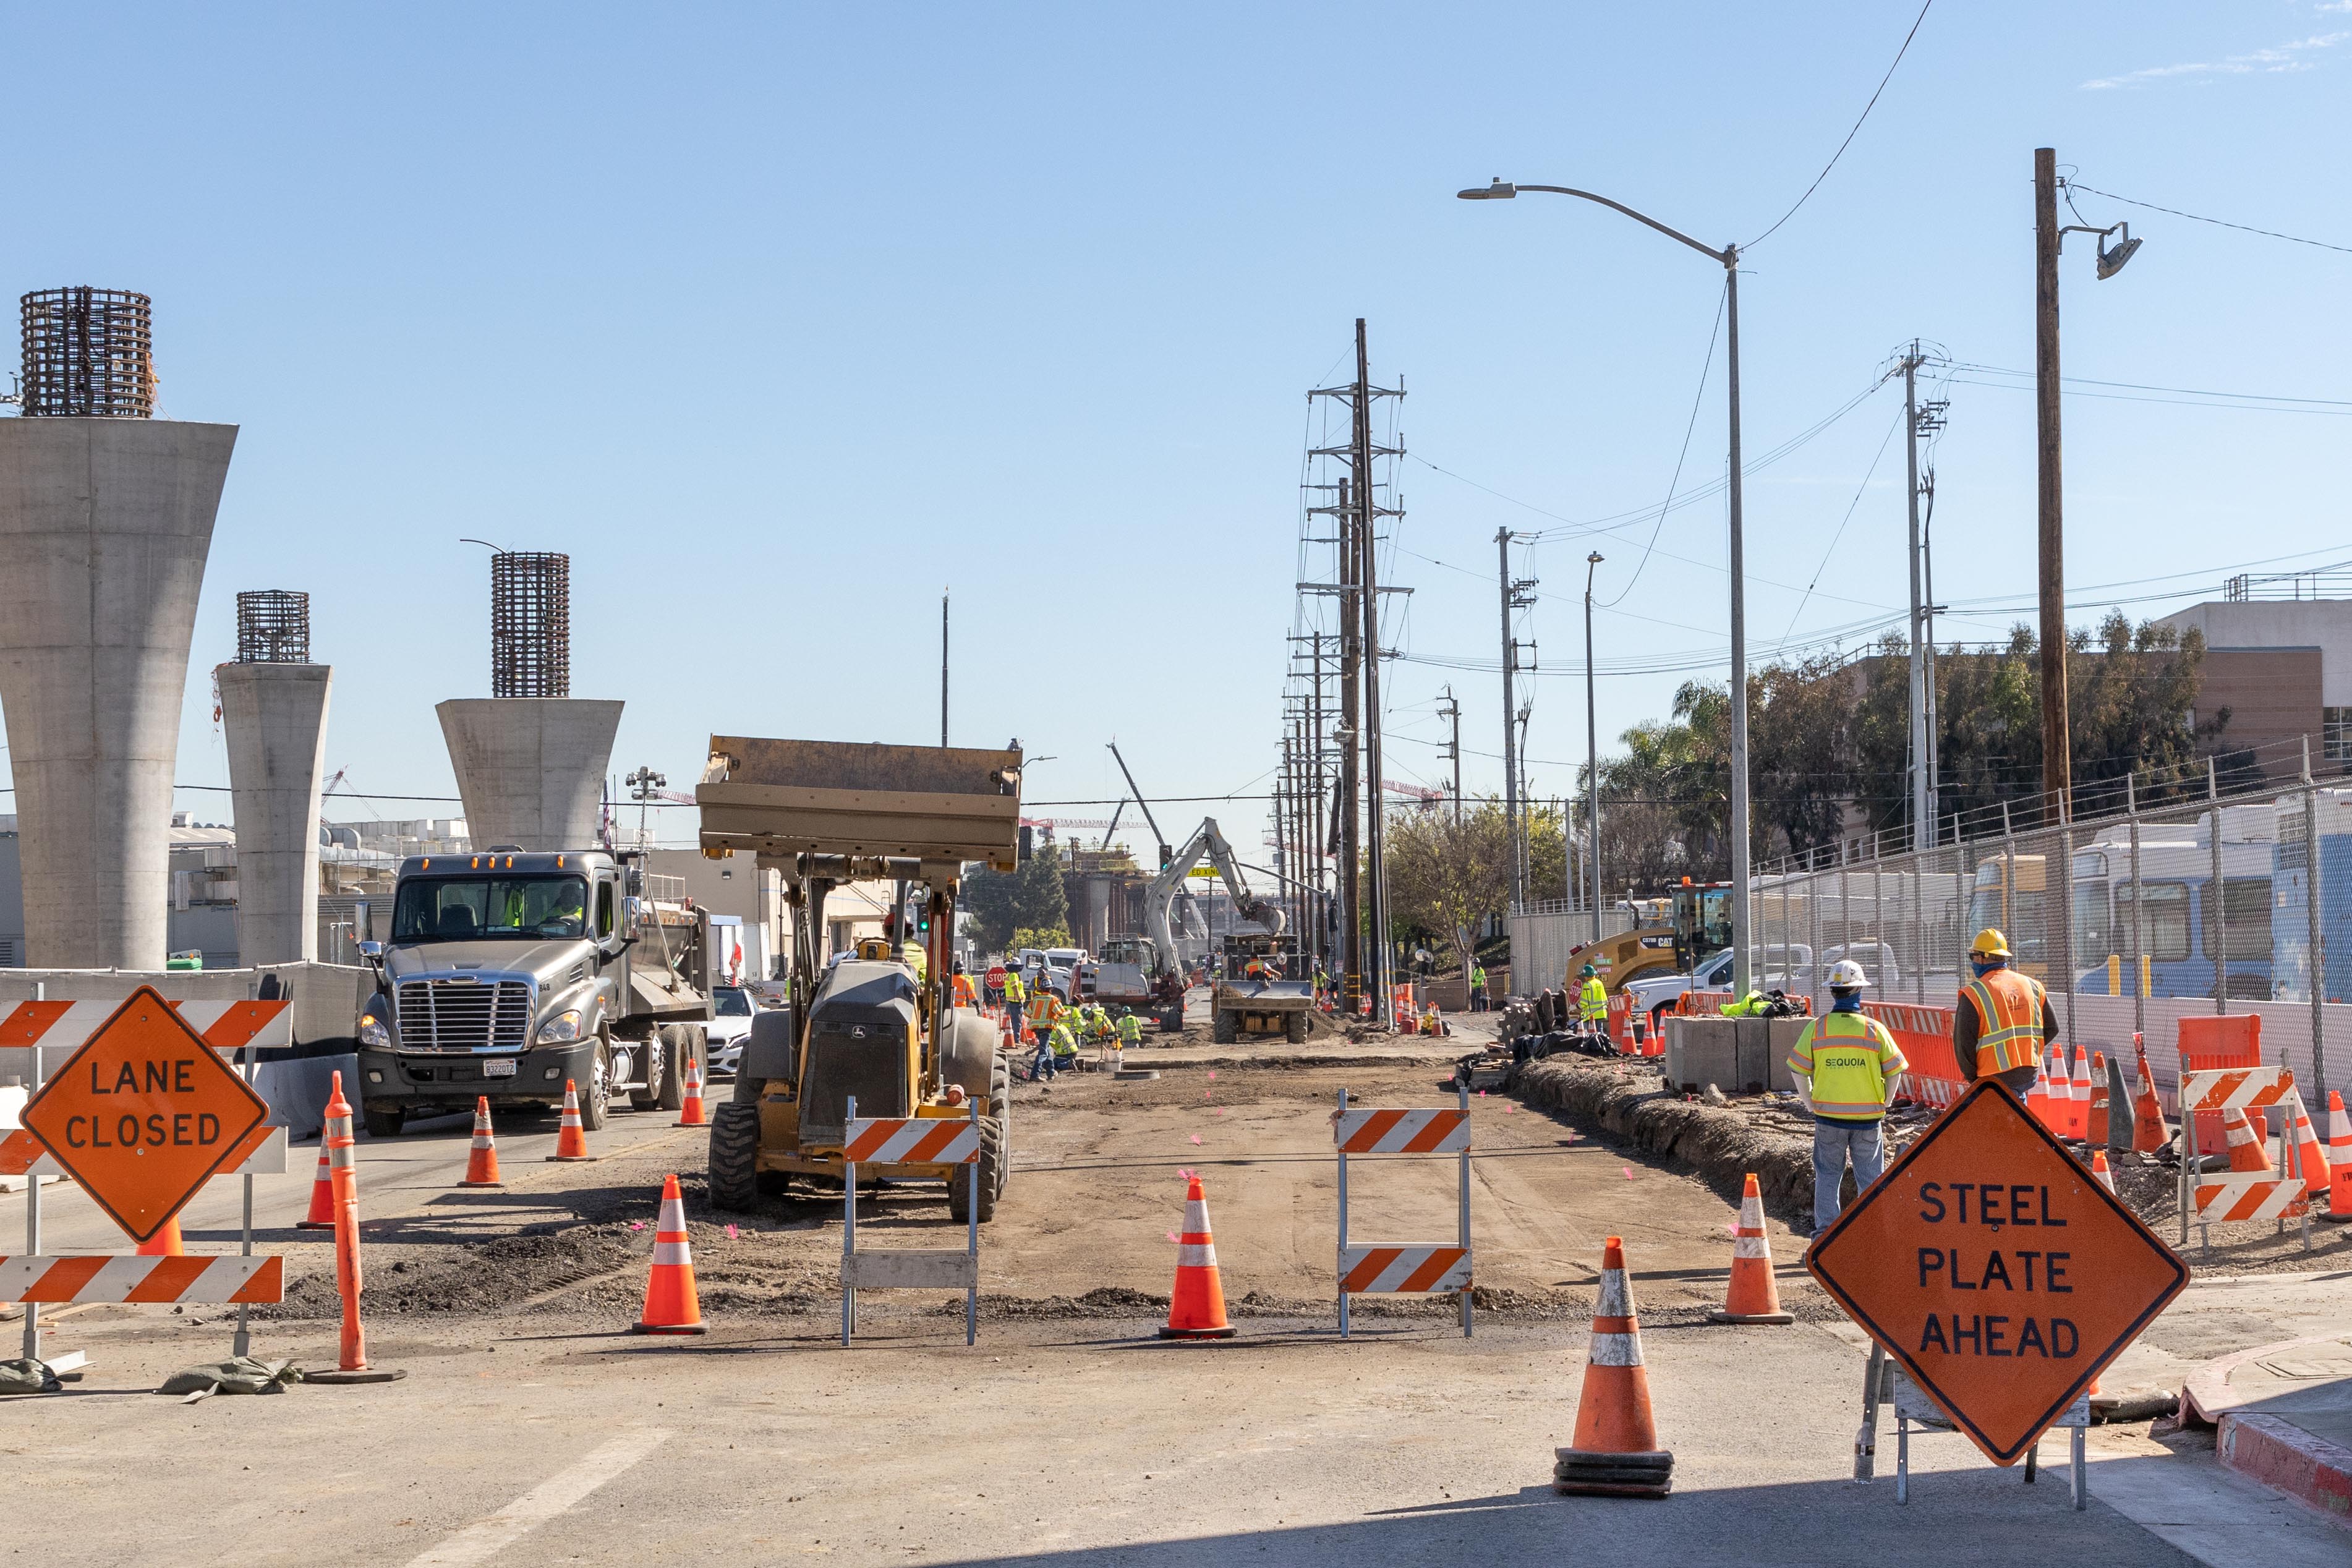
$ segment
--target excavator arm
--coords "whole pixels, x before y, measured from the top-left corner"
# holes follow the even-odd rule
[[[1263,923],[1278,935],[1286,927],[1286,914],[1272,901],[1258,898],[1249,890],[1235,856],[1213,818],[1205,818],[1188,840],[1178,849],[1146,892],[1148,926],[1164,961],[1175,963],[1179,953],[1171,922],[1176,896],[1192,869],[1205,858],[1212,861],[1234,898],[1236,909],[1244,917]]]

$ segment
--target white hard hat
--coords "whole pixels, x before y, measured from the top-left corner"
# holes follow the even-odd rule
[[[1863,968],[1856,961],[1842,960],[1832,966],[1827,980],[1832,989],[1857,989],[1868,987],[1870,984]]]

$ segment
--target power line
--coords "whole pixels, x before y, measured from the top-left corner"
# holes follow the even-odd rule
[[[1854,124],[1822,172],[1793,205],[1769,228],[1742,248],[1753,248],[1792,217],[1827,177],[1866,121],[1914,39],[1933,1],[1926,0],[1896,55]]]
[[[2070,180],[2066,182],[2069,189],[2102,196],[2131,205],[2210,225],[2346,254],[2352,254],[2352,247],[2206,216],[2115,195]]]
[[[1713,358],[1731,287],[1728,278],[1719,294],[1718,307],[1693,406],[1666,496],[1633,577],[1616,597],[1597,607],[1612,608],[1629,595],[1640,579],[1656,546],[1665,516],[1673,509],[1675,490],[1686,459],[1696,420],[1711,374]]]

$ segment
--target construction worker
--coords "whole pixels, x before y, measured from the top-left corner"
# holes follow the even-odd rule
[[[1601,979],[1594,965],[1588,963],[1581,968],[1581,984],[1580,990],[1580,1016],[1587,1030],[1595,1033],[1605,1034],[1607,1026],[1608,999],[1605,983]]]
[[[1048,1032],[1040,1032],[1037,1037],[1037,1046],[1032,1067],[1032,1080],[1052,1079],[1062,1068],[1065,1061],[1075,1061],[1076,1047],[1067,1028],[1057,1021]]]
[[[1487,1010],[1487,977],[1483,964],[1474,962],[1470,978],[1471,1000],[1470,1011],[1476,1013],[1482,1013]]]
[[[1040,984],[1034,988],[1029,1011],[1032,1027],[1041,1040],[1061,1021],[1067,1010],[1066,1005],[1052,991]]]
[[[953,962],[951,973],[951,1004],[960,1007],[976,1007],[978,1004],[978,991],[961,959]]]
[[[1004,974],[1003,992],[1009,1026],[1013,1036],[1017,1041],[1024,1027],[1024,1014],[1027,992],[1018,970],[1008,968]]]
[[[1139,1047],[1142,1037],[1141,1023],[1128,1007],[1122,1006],[1118,1009],[1116,1023],[1116,1033],[1121,1050]]]
[[[1885,1167],[1882,1123],[1894,1089],[1908,1065],[1892,1034],[1881,1024],[1862,1012],[1861,991],[1869,984],[1861,964],[1846,959],[1832,966],[1828,978],[1832,1005],[1827,1016],[1806,1022],[1786,1062],[1800,1081],[1814,1119],[1814,1232],[1816,1236],[1841,1213],[1841,1185],[1850,1160],[1858,1193],[1877,1181]]]
[[[1761,992],[1752,989],[1745,996],[1719,1007],[1719,1015],[1725,1016],[1762,1016],[1770,1000]]]
[[[1955,1008],[1953,1040],[1956,1060],[1963,1076],[1971,1080],[1989,1075],[1996,1078],[2022,1100],[2038,1074],[2046,1046],[2058,1034],[2058,1024],[2045,988],[2036,980],[2013,970],[2004,933],[1988,927],[1979,932],[1971,945],[1970,961],[1975,978],[1961,988]]]

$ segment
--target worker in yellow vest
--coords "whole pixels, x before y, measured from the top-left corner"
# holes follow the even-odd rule
[[[1024,1028],[1024,1012],[1027,997],[1026,989],[1017,969],[1008,966],[1005,971],[1003,990],[1010,1031],[1016,1041]]]
[[[1582,966],[1580,994],[1580,1016],[1589,1031],[1606,1032],[1608,999],[1605,983],[1601,979],[1594,965],[1589,963]]]
[[[1859,1194],[1878,1179],[1885,1167],[1882,1123],[1895,1088],[1909,1065],[1889,1030],[1862,1011],[1861,991],[1869,984],[1860,964],[1847,960],[1832,965],[1828,977],[1832,1006],[1825,1016],[1807,1021],[1786,1061],[1801,1084],[1806,1100],[1814,1116],[1814,1234],[1826,1227],[1841,1212],[1841,1185],[1850,1160]]]
[[[1975,978],[1961,988],[1954,1011],[1953,1042],[1958,1068],[1970,1080],[1992,1075],[2021,1099],[2031,1090],[2049,1043],[2058,1033],[2058,1023],[2045,989],[2039,982],[2011,968],[2011,955],[2002,931],[1989,928],[1978,932],[1969,953]]]
[[[1476,1013],[1487,1011],[1488,1004],[1486,973],[1482,963],[1474,963],[1469,980],[1471,994],[1470,1010]]]

